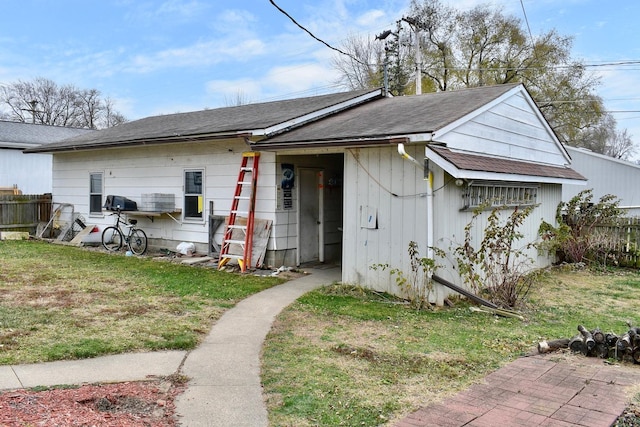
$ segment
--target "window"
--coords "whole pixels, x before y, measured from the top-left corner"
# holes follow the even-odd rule
[[[103,173],[90,173],[90,214],[102,214],[102,203],[103,181]]]
[[[538,187],[536,184],[518,183],[482,182],[472,182],[463,190],[463,209],[475,208],[484,205],[488,207],[498,207],[505,206],[510,207],[517,206],[536,205]]]
[[[185,170],[184,195],[184,218],[203,219],[203,170]]]

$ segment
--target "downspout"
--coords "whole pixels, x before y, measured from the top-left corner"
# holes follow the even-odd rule
[[[427,191],[426,195],[427,199],[427,257],[433,259],[433,241],[434,239],[433,226],[433,175],[429,167],[425,171],[425,166],[407,153],[403,143],[398,143],[398,152],[401,157],[414,163],[421,169],[427,173],[425,180],[427,181]]]

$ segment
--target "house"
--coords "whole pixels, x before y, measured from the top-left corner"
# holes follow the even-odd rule
[[[64,127],[4,121],[0,121],[0,188],[14,188],[24,194],[43,194],[52,192],[52,155],[47,153],[29,154],[24,154],[23,150],[39,146],[43,144],[62,140],[90,132],[90,130]]]
[[[572,159],[572,168],[588,179],[586,186],[581,186],[570,184],[563,186],[562,193],[562,201],[567,202],[581,191],[585,189],[592,189],[592,202],[596,202],[603,196],[610,194],[616,196],[620,201],[619,206],[627,216],[640,216],[640,190],[634,183],[640,183],[640,165],[626,161],[599,154],[586,149],[573,147],[566,147]]]
[[[374,264],[408,267],[408,242],[415,241],[424,254],[431,245],[447,249],[460,237],[476,205],[498,196],[501,204],[536,206],[523,229],[528,239],[535,240],[541,219],[553,223],[563,184],[584,182],[584,178],[568,166],[571,159],[522,85],[504,85],[404,97],[385,97],[382,90],[360,91],[146,118],[78,137],[28,150],[33,153],[53,153],[54,202],[70,203],[89,220],[102,228],[113,222],[100,208],[105,196],[115,194],[140,202],[143,194],[175,194],[175,207],[153,217],[139,216],[139,224],[155,245],[174,246],[181,241],[195,242],[200,252],[220,236],[220,230],[210,230],[214,218],[229,214],[243,151],[261,153],[255,216],[271,222],[265,264],[274,266],[326,262],[342,263],[342,282],[363,284],[381,291],[400,293],[388,271],[371,269]],[[459,278],[451,266],[444,266],[440,275],[459,284]],[[539,265],[549,264],[549,259],[532,253]],[[440,302],[447,292],[443,288],[433,296]]]

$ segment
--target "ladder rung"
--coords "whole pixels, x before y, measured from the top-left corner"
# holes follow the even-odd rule
[[[245,244],[245,240],[235,240],[227,239],[224,241],[225,245],[228,244],[234,244],[243,245]]]
[[[246,172],[247,171],[252,172],[253,170],[253,168],[251,167],[241,167],[241,170]]]
[[[248,215],[248,212],[246,211],[231,210],[232,215],[233,213],[238,214],[243,214]]]
[[[226,259],[224,258],[233,259],[244,259],[244,256],[242,255],[226,254],[224,254],[219,257],[222,259]]]
[[[247,226],[245,225],[241,225],[231,224],[226,228],[233,229],[239,229],[246,230],[247,228]]]
[[[253,183],[250,181],[240,181],[239,180],[238,185],[250,185]]]
[[[234,198],[237,200],[250,200],[250,197],[248,196],[235,196]]]

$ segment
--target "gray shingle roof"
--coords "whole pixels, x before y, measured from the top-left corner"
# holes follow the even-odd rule
[[[129,122],[110,128],[102,130],[90,135],[85,135],[39,148],[32,151],[61,151],[75,149],[128,145],[146,142],[177,142],[200,138],[220,136],[233,136],[264,129],[306,116],[368,94],[381,96],[381,89],[337,93],[318,96],[236,106],[184,113],[155,116]]]
[[[548,177],[564,179],[579,180],[587,180],[582,175],[570,168],[566,167],[554,166],[508,159],[485,156],[475,154],[456,152],[444,147],[429,145],[427,147],[460,170],[490,172],[502,174],[509,174]]]
[[[260,141],[257,145],[264,146],[316,141],[330,141],[372,139],[433,132],[446,126],[489,103],[519,85],[509,84],[433,93],[416,96],[408,96],[378,99],[362,105],[355,109],[347,110],[320,121],[311,123],[297,129]]]
[[[57,126],[4,121],[0,121],[0,147],[22,149],[32,147],[36,147],[45,144],[59,141],[73,137],[93,132],[92,130]]]

